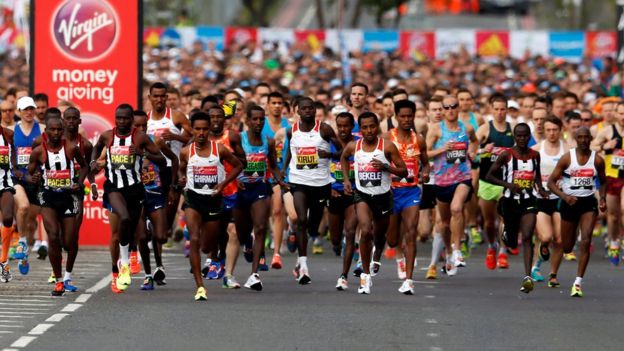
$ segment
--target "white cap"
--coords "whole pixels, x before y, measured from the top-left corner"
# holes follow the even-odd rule
[[[507,105],[507,106],[510,110],[512,108],[518,110],[520,109],[519,103],[513,100],[508,100]]]
[[[35,108],[37,107],[32,97],[26,96],[22,96],[17,102],[17,110],[20,111],[27,109],[25,108],[31,107]]]
[[[343,112],[348,112],[348,110],[345,106],[339,105],[337,105],[332,108],[331,113],[335,116]]]

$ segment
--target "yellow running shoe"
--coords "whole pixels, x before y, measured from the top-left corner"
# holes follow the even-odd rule
[[[207,300],[207,298],[206,291],[204,287],[199,287],[194,297],[195,301],[203,301]]]
[[[52,271],[47,281],[48,284],[55,284],[56,282],[56,277],[55,277],[53,272]]]
[[[571,292],[570,296],[573,297],[583,297],[583,293],[581,289],[581,286],[577,284],[574,284],[571,289]]]
[[[437,279],[437,268],[435,265],[431,265],[428,269],[426,275],[426,279],[434,280]]]
[[[576,253],[572,252],[568,254],[564,254],[564,256],[565,260],[570,261],[576,261],[577,259]]]
[[[130,266],[127,264],[121,266],[118,277],[117,282],[117,288],[122,291],[126,290],[131,283]]]

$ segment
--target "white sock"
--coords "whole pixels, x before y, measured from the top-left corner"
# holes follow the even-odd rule
[[[620,243],[619,240],[611,240],[610,244],[611,248],[616,249],[620,247]]]
[[[67,271],[66,271],[64,276],[63,281],[71,280],[72,278],[71,274],[72,276],[72,273]]]
[[[24,236],[20,236],[19,240],[17,241],[22,242],[26,243],[27,241],[26,237]]]
[[[121,264],[124,265],[128,265],[129,263],[129,244],[125,245],[125,246],[120,244],[119,246],[120,248],[120,256]]]
[[[36,240],[34,244],[34,248],[35,247],[41,246],[41,240]]]
[[[441,234],[437,233],[434,233],[432,248],[432,253],[431,257],[430,266],[432,266],[436,265],[444,246],[443,240]]]
[[[48,246],[48,242],[46,240],[42,240],[41,242],[41,246],[45,246],[46,247]]]
[[[300,268],[307,268],[307,256],[300,256],[299,258],[298,256],[297,263],[299,264]]]
[[[579,285],[580,287],[582,283],[582,279],[584,278],[580,277],[576,277],[574,283],[574,285]]]
[[[506,254],[506,248],[502,246],[500,246],[499,249],[499,254]]]

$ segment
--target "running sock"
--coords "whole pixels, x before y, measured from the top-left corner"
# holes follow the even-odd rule
[[[48,242],[46,240],[42,240],[41,242],[41,246],[49,247],[48,246]]]
[[[12,235],[12,228],[10,227],[3,227],[0,231],[2,238],[2,248],[0,258],[0,262],[5,263],[3,262],[7,262],[8,258],[8,252],[10,247]]]
[[[64,275],[63,281],[72,280],[72,273],[67,271],[66,271]]]
[[[120,256],[121,264],[124,265],[128,265],[129,263],[129,244],[125,245],[123,245],[119,244],[120,250]]]
[[[614,249],[618,249],[620,247],[620,243],[619,240],[611,240],[610,245],[611,248]]]
[[[500,246],[499,250],[499,254],[506,254],[506,248],[502,246]]]
[[[535,263],[534,267],[538,268],[538,270],[541,266],[542,262],[541,258],[538,257],[538,258]]]
[[[582,279],[584,278],[580,277],[576,277],[574,283],[574,285],[579,285],[580,287],[582,283]]]
[[[18,242],[21,242],[26,243],[27,241],[26,237],[24,236],[20,236]]]
[[[299,264],[300,268],[307,268],[307,256],[300,256],[299,258],[298,256],[297,263]]]
[[[145,277],[145,279],[150,278],[152,278],[152,275],[150,274],[146,274]]]
[[[441,234],[437,233],[434,233],[433,241],[432,246],[432,254],[430,263],[430,267],[431,266],[437,265],[436,264],[444,246],[443,240]]]

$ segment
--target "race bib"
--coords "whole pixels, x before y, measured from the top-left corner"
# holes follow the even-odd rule
[[[381,186],[382,180],[382,171],[376,168],[369,164],[360,164],[358,167],[358,182],[360,187],[372,187]]]
[[[466,161],[467,148],[467,144],[464,142],[454,142],[450,144],[452,149],[446,152],[446,162],[450,164],[458,164],[462,163]]]
[[[144,185],[149,186],[151,185],[160,186],[160,179],[158,169],[151,161],[146,160],[142,168],[142,181]]]
[[[344,180],[344,173],[342,172],[341,163],[339,162],[332,162],[330,165],[330,171],[332,174],[334,179],[338,182],[343,182]],[[353,162],[350,162],[349,177],[349,179],[354,179],[354,166]]]
[[[193,179],[194,189],[213,189],[218,183],[218,171],[217,166],[193,166]]]
[[[611,167],[614,168],[620,169],[624,169],[624,150],[618,149],[616,150],[614,150],[614,151],[611,158]]]
[[[71,177],[70,170],[46,170],[46,183],[45,185],[49,188],[58,189],[65,188],[69,188],[71,185]]]
[[[10,156],[9,147],[7,146],[0,146],[0,169],[9,170],[10,166]]]
[[[507,150],[510,148],[504,147],[494,147],[491,152],[491,162],[495,162],[502,152]]]
[[[403,161],[405,162],[407,168],[408,174],[407,178],[402,178],[394,176],[392,177],[392,181],[395,182],[408,183],[412,183],[414,182],[415,174],[415,170],[417,166],[417,162],[413,159],[408,159]]]
[[[122,170],[131,169],[134,167],[135,159],[136,155],[130,153],[130,146],[111,146],[110,151],[112,168],[116,170]]]
[[[319,157],[316,147],[300,147],[296,149],[296,169],[313,169],[318,168],[318,161]]]
[[[247,163],[246,167],[243,171],[244,176],[248,178],[249,180],[254,181],[262,179],[265,177],[266,169],[266,157],[265,153],[261,152],[262,153],[250,153],[246,155]]]
[[[594,184],[594,170],[590,169],[579,169],[577,170],[573,170],[570,174],[570,178],[571,188],[574,189],[588,188],[592,188]]]
[[[533,187],[535,176],[533,171],[514,171],[513,176],[513,184],[518,185],[520,188],[528,190],[533,188]]]
[[[23,168],[28,166],[30,160],[30,156],[32,152],[32,148],[30,147],[18,147],[17,150],[17,165],[19,168]]]
[[[276,152],[276,161],[279,165],[283,160],[283,150],[284,144],[282,143],[278,143],[280,144],[276,144],[275,148]]]

